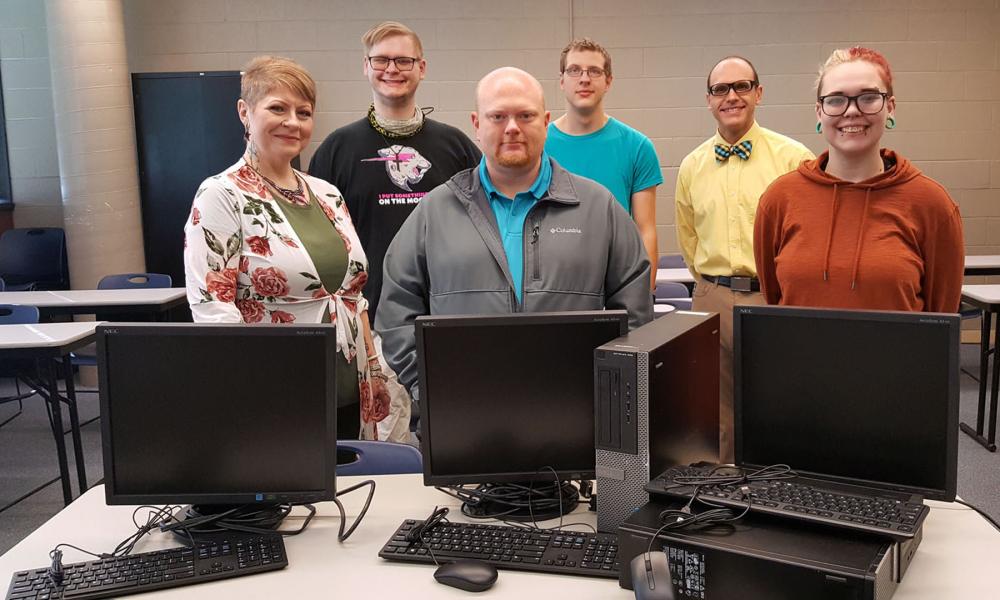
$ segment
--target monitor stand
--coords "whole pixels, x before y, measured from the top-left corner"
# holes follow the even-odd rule
[[[226,513],[225,518],[228,523],[236,522],[240,525],[257,529],[276,530],[288,512],[288,505],[268,503],[256,503],[243,505],[209,504],[197,504],[188,506],[178,521],[161,529],[173,532],[175,536],[186,542],[190,541],[191,537],[200,538],[228,533],[233,530],[218,526],[212,518]]]
[[[507,521],[528,522],[556,519],[569,514],[578,506],[580,496],[578,489],[568,481],[562,481],[557,489],[553,482],[494,483],[481,484],[473,491],[467,490],[462,494],[466,499],[462,506],[462,513],[477,518],[494,518]],[[563,496],[560,504],[559,493]]]

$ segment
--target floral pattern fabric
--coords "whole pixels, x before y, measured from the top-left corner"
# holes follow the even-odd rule
[[[308,200],[318,203],[345,245],[348,257],[347,272],[338,289],[329,292],[323,285],[313,261],[284,215],[281,204],[254,170],[241,160],[221,174],[206,179],[197,191],[185,230],[184,256],[187,294],[194,322],[295,323],[322,323],[325,312],[337,327],[338,351],[358,367],[362,439],[378,439],[379,422],[386,419],[392,411],[375,405],[372,398],[363,330],[359,317],[368,307],[361,291],[368,277],[367,262],[343,199],[335,186],[297,171],[306,184]]]

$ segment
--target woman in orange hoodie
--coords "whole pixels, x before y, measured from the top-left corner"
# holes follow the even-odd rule
[[[761,197],[755,221],[754,240],[755,260],[764,295],[769,304],[827,307],[946,312],[955,312],[959,309],[964,263],[962,225],[958,207],[942,186],[924,175],[905,158],[879,144],[885,130],[895,128],[892,74],[888,63],[882,54],[864,47],[836,50],[821,68],[817,85],[817,129],[829,143],[827,151],[774,181]]]

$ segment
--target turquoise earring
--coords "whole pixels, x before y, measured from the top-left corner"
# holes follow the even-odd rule
[[[896,120],[891,116],[887,118],[886,123],[886,129],[891,130],[895,128],[896,126]]]
[[[816,133],[821,133],[822,131],[822,127],[820,122],[817,122],[816,127],[815,126]]]

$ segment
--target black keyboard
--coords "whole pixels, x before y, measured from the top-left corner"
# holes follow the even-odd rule
[[[560,532],[530,529],[501,525],[441,522],[423,534],[423,541],[407,542],[407,533],[423,520],[405,520],[378,554],[381,558],[400,561],[435,564],[428,547],[440,563],[452,562],[459,559],[476,559],[488,562],[499,568],[524,570],[558,574],[618,578],[618,543],[616,535],[579,532]]]
[[[701,485],[698,496],[712,503],[738,509],[744,509],[748,506],[743,487],[750,489],[751,511],[787,518],[816,522],[838,527],[875,533],[900,538],[912,538],[920,528],[929,510],[918,496],[909,496],[904,500],[903,495],[887,492],[884,497],[860,488],[799,477],[788,479],[754,481],[733,485]],[[673,481],[678,477],[704,477],[711,473],[715,466],[690,466],[670,469],[649,482],[645,489],[651,493],[688,499],[695,489],[689,485],[679,485]],[[725,468],[716,474],[730,474],[741,471],[737,468]]]
[[[60,585],[53,584],[46,568],[17,572],[13,574],[6,600],[51,600],[62,599],[87,600],[134,594],[281,569],[288,565],[281,535],[260,535],[235,533],[220,535],[208,541],[199,541],[195,547],[183,547],[64,565],[64,576]]]

